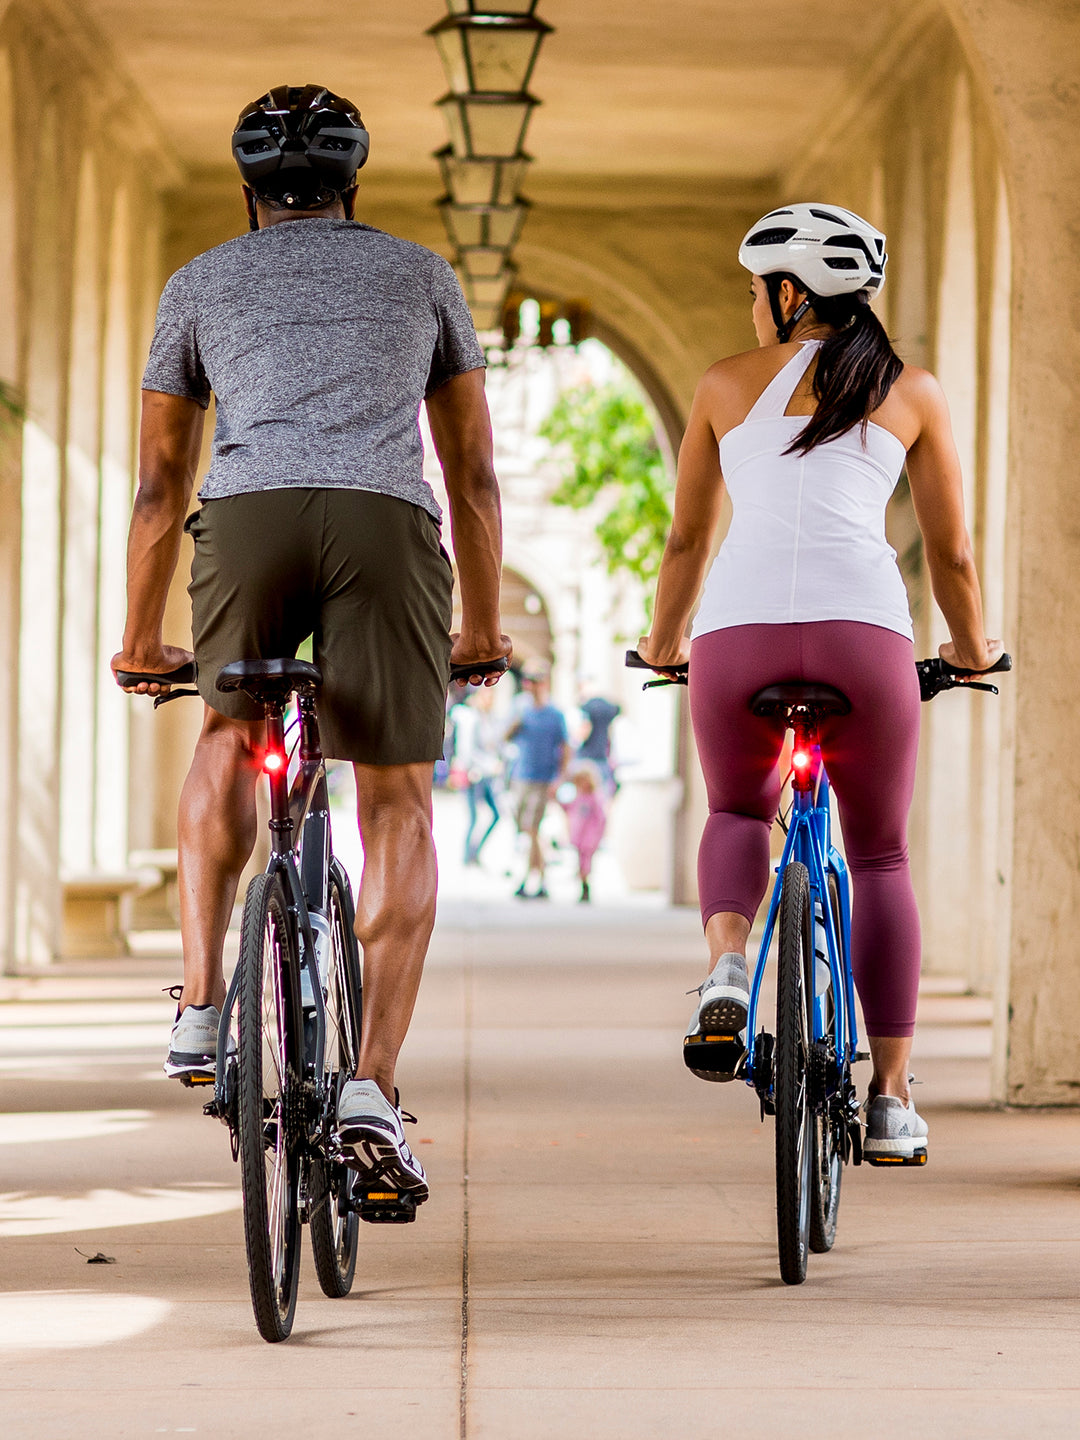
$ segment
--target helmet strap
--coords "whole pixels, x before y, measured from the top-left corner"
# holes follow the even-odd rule
[[[812,298],[806,298],[796,309],[786,323],[782,321],[782,316],[777,326],[777,335],[780,343],[786,343],[792,331],[798,322],[811,307],[813,303]],[[774,307],[774,320],[776,320],[779,309],[778,299]]]

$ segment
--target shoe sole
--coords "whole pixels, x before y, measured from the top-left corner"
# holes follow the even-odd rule
[[[406,1192],[416,1205],[429,1198],[427,1182],[419,1179],[404,1167],[394,1140],[382,1132],[364,1127],[351,1127],[347,1124],[340,1127],[337,1136],[343,1162],[350,1168],[365,1176],[378,1175],[386,1182],[388,1190]]]
[[[889,1140],[863,1138],[863,1159],[872,1166],[924,1166],[927,1162],[927,1137],[914,1137]]]
[[[209,1060],[207,1056],[170,1053],[162,1067],[167,1078],[174,1078],[191,1083],[213,1083],[216,1078],[216,1060]]]
[[[702,1035],[711,1034],[737,1034],[744,1030],[747,1022],[749,996],[745,993],[731,988],[728,993],[719,995],[702,1005],[697,1018],[697,1033]]]

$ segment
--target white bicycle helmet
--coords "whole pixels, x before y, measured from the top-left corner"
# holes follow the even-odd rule
[[[813,296],[830,297],[865,290],[873,297],[883,289],[887,255],[884,235],[856,214],[838,207],[815,203],[798,203],[772,211],[752,226],[739,247],[738,262],[751,273],[762,276],[782,271],[796,276]]]

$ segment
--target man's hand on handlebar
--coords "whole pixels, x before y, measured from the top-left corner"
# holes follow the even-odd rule
[[[687,665],[690,657],[690,641],[683,637],[674,651],[670,646],[662,649],[655,646],[649,634],[640,638],[636,648],[638,654],[648,667],[661,674],[674,676],[678,667]]]
[[[501,633],[498,645],[492,643],[480,644],[470,638],[467,642],[460,633],[452,634],[451,667],[454,674],[454,682],[463,688],[466,684],[489,687],[496,685],[509,666],[513,652],[511,639],[506,635]],[[487,668],[495,661],[505,661],[502,669],[493,673]],[[464,675],[465,667],[474,664],[480,667],[477,672]]]
[[[994,667],[1000,659],[1004,650],[1003,641],[986,639],[985,644],[985,655],[972,657],[968,655],[961,656],[954,641],[949,641],[939,646],[939,656],[950,670],[962,672],[966,671],[976,675],[984,673]],[[977,663],[970,663],[973,657]],[[966,683],[962,678],[960,683]]]
[[[193,653],[179,647],[168,645],[159,645],[154,649],[144,648],[135,653],[123,649],[112,658],[111,668],[115,678],[121,672],[133,672],[169,674],[194,661]],[[127,693],[155,695],[169,693],[170,684],[158,684],[142,682],[135,686],[120,685]]]

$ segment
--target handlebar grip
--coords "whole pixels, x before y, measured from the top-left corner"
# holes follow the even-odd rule
[[[450,682],[467,683],[472,675],[477,675],[484,677],[495,675],[500,675],[508,671],[510,661],[506,656],[497,659],[468,665],[452,665],[450,671]]]
[[[1003,653],[995,664],[986,671],[977,671],[959,668],[946,667],[949,673],[958,676],[966,677],[974,675],[979,675],[1008,672],[1012,669],[1012,657],[1007,653]]]
[[[688,684],[688,663],[659,667],[653,666],[644,661],[636,650],[626,650],[624,662],[626,668],[649,670],[662,678],[648,683],[645,688],[668,684],[683,685]]]
[[[122,688],[143,684],[161,684],[174,685],[195,683],[196,677],[196,667],[194,662],[188,662],[170,672],[158,673],[118,671],[114,673],[117,684]]]

